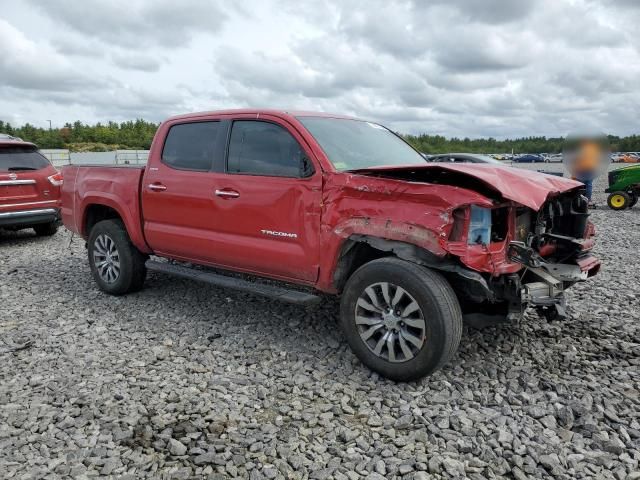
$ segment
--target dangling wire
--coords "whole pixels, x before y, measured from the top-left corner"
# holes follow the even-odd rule
[[[74,239],[75,234],[76,233],[72,231],[68,246],[67,248],[71,251],[71,247],[73,239]]]

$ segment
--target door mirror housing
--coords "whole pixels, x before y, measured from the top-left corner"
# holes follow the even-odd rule
[[[307,178],[314,174],[315,170],[312,162],[307,156],[303,154],[301,158],[300,165],[300,178]]]

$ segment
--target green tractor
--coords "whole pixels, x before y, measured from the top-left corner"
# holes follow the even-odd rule
[[[610,171],[608,174],[609,187],[604,191],[609,194],[607,199],[607,203],[610,208],[614,210],[621,210],[633,207],[636,203],[640,194],[640,165],[633,165]]]

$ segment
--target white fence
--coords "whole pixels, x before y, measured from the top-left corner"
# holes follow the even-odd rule
[[[68,149],[43,149],[39,151],[55,166],[60,166],[71,163],[70,152]]]
[[[147,163],[149,152],[148,150],[121,150],[106,152],[72,152],[62,149],[41,149],[41,153],[51,161],[54,166],[58,167],[69,164],[84,165],[144,165]]]
[[[142,164],[146,164],[148,159],[149,150],[117,150],[115,153],[115,164],[133,164],[137,165]]]

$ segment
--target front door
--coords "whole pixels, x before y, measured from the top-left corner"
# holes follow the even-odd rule
[[[321,200],[321,189],[322,179],[320,169],[314,167],[310,157],[302,146],[303,141],[296,131],[274,118],[264,120],[237,119],[232,122],[229,138],[224,172],[217,177],[215,186],[216,206],[216,231],[219,236],[219,247],[231,267],[274,276],[314,282],[318,274]]]

